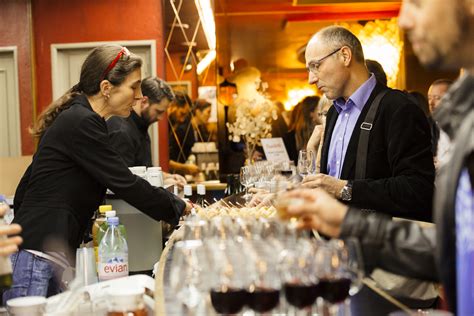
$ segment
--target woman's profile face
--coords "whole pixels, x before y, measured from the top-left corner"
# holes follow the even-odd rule
[[[196,110],[196,116],[200,124],[204,124],[207,123],[210,117],[211,113],[211,108],[210,106],[202,110]]]
[[[129,74],[121,84],[117,86],[113,86],[110,92],[110,97],[108,100],[108,104],[110,108],[110,114],[123,117],[128,117],[132,110],[132,106],[139,100],[143,97],[142,94],[140,84],[141,86],[141,72],[140,67]]]

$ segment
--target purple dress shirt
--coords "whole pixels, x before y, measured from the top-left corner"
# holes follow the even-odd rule
[[[376,85],[375,75],[371,74],[370,78],[365,82],[351,95],[346,102],[343,98],[339,98],[334,101],[335,110],[339,113],[331,138],[328,155],[328,174],[333,177],[340,178],[342,168],[348,145],[359,116]]]

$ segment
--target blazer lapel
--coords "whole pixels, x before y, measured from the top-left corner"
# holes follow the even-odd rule
[[[360,126],[364,121],[368,111],[372,103],[376,96],[384,87],[382,84],[377,83],[359,116],[359,117],[352,133],[348,146],[344,160],[343,167],[341,171],[341,179],[353,179],[355,175],[355,165],[360,134]]]
[[[327,166],[328,162],[329,146],[333,131],[338,117],[338,113],[333,105],[329,110],[327,117],[325,130],[322,149],[320,167],[320,172],[324,174],[328,174]]]

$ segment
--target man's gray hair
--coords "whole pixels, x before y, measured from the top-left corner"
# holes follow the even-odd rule
[[[329,26],[322,29],[317,33],[318,37],[322,40],[333,49],[342,48],[340,47],[346,46],[350,48],[352,53],[354,57],[357,62],[364,63],[365,60],[361,43],[357,37],[351,32],[347,29],[343,27],[339,26]]]

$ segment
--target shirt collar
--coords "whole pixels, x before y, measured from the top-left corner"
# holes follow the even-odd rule
[[[376,81],[375,77],[372,72],[371,75],[349,98],[346,102],[342,97],[335,100],[334,105],[338,113],[349,108],[350,106],[354,106],[360,110],[362,110],[376,85]]]

